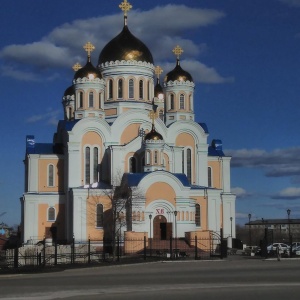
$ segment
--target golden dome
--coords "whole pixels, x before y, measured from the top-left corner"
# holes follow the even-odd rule
[[[119,61],[123,60],[128,61],[132,60],[137,61],[148,62],[153,64],[153,59],[152,55],[150,51],[144,43],[137,38],[131,33],[125,24],[122,32],[113,39],[104,47],[99,56],[99,60],[98,61],[99,65],[107,62],[120,60]]]
[[[180,59],[177,59],[177,63],[175,68],[173,70],[166,74],[165,79],[164,77],[164,82],[175,81],[189,81],[193,82],[193,79],[189,72],[183,70],[180,65],[179,60]]]
[[[150,132],[145,135],[145,140],[163,140],[163,139],[162,135],[155,130],[154,125],[152,125],[152,128]]]

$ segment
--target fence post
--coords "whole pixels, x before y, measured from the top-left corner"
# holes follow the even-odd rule
[[[18,248],[17,246],[14,250],[14,268],[18,268],[18,251],[19,253]]]
[[[146,237],[144,234],[144,260],[146,260]]]
[[[91,249],[90,244],[90,237],[88,240],[88,261],[89,265],[91,261],[90,253]]]
[[[171,260],[173,257],[173,253],[172,248],[173,248],[172,244],[173,240],[171,235],[170,237],[170,256]]]
[[[54,251],[55,249],[54,258],[54,265],[57,265],[57,242],[55,238],[55,245],[54,243],[55,248]]]
[[[44,236],[43,243],[43,266],[47,265],[46,264],[46,243],[45,242],[46,238]]]
[[[75,262],[75,238],[73,234],[73,236],[71,248],[71,263],[74,264]]]
[[[198,252],[197,249],[198,251],[197,244],[198,246],[197,241],[197,237],[195,234],[195,260],[197,260],[198,256]]]
[[[117,240],[117,261],[120,261],[120,240],[118,235]]]

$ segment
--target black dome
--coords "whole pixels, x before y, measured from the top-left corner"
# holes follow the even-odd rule
[[[187,72],[182,69],[180,65],[179,60],[177,60],[177,62],[176,66],[173,70],[166,74],[165,78],[164,79],[165,82],[172,81],[191,81],[192,83],[193,79],[189,72]]]
[[[71,96],[75,94],[75,89],[73,84],[72,86],[70,86],[65,90],[64,95],[65,96]]]
[[[150,51],[144,43],[138,39],[131,33],[126,25],[125,25],[121,33],[109,42],[103,49],[100,54],[98,63],[101,64],[107,62],[120,60],[119,61],[125,60],[126,61],[132,60],[153,63],[153,59],[152,55]]]
[[[157,82],[154,89],[154,96],[157,97],[158,97],[159,94],[163,94],[163,89],[161,85],[160,84],[159,79],[157,79]]]
[[[154,125],[152,125],[152,130],[148,133],[145,135],[145,140],[163,140],[163,139],[162,135],[157,132],[154,127]]]
[[[85,78],[89,78],[90,75],[93,75],[93,79],[98,78],[100,78],[101,80],[102,76],[101,73],[93,66],[89,59],[88,60],[87,64],[76,72],[74,76],[74,79],[82,78],[87,77]]]

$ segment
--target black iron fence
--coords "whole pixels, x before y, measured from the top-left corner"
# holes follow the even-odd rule
[[[79,242],[74,239],[70,244],[60,245],[56,243],[48,243],[44,240],[35,245],[25,245],[21,247],[13,249],[9,249],[0,253],[0,269],[8,268],[37,267],[78,264],[95,264],[115,262],[125,262],[143,260],[187,260],[210,259],[219,259],[225,256],[227,252],[227,243],[221,243],[219,238],[214,238],[200,239],[196,237],[187,241],[184,239],[176,239],[172,238],[165,240],[148,239],[145,237],[142,239],[124,239],[118,238],[115,240],[90,240],[83,242]]]

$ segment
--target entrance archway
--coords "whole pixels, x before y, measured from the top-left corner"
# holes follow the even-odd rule
[[[162,215],[158,215],[154,218],[153,223],[153,237],[154,239],[165,240],[170,238],[171,236],[172,238],[172,223],[168,223],[166,217],[165,217]]]

